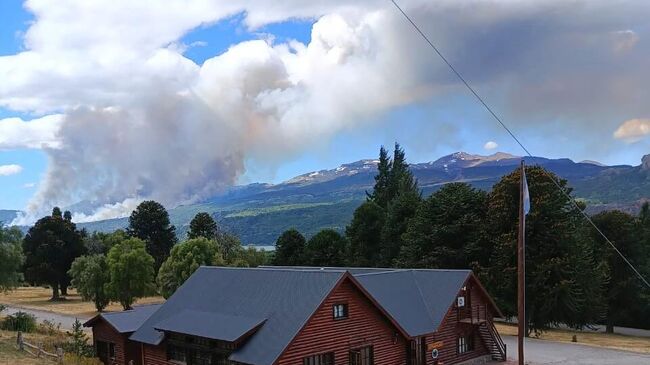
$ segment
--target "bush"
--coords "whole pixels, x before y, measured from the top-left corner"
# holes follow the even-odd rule
[[[43,322],[39,324],[36,330],[38,333],[50,336],[56,335],[56,334],[60,333],[60,329],[61,325],[60,323],[56,324],[54,322],[47,320],[43,320]]]
[[[34,332],[37,328],[35,316],[22,312],[17,312],[16,314],[7,316],[0,324],[0,328],[4,330],[13,331],[30,332]]]

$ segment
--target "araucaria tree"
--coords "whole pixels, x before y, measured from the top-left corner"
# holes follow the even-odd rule
[[[130,236],[138,238],[145,242],[147,251],[155,260],[154,268],[156,272],[169,255],[171,249],[177,241],[175,233],[175,227],[170,224],[169,216],[166,210],[160,203],[153,201],[144,201],[133,211],[129,219],[129,225],[127,232]]]
[[[324,229],[319,232],[308,241],[305,251],[305,260],[308,265],[315,266],[342,266],[346,263],[347,240],[337,232],[331,229]]]
[[[65,296],[67,287],[70,282],[68,271],[74,259],[85,253],[85,248],[81,236],[74,223],[62,216],[60,209],[55,208],[52,215],[41,218],[29,230],[23,241],[23,250],[26,258],[25,263],[25,275],[28,282],[39,284],[49,284],[52,289],[52,300],[59,299],[59,288]]]
[[[142,297],[153,292],[154,268],[154,260],[152,256],[147,253],[144,241],[137,238],[128,238],[118,243],[111,248],[108,254],[107,259],[108,271],[110,279],[107,287],[109,295],[111,299],[119,302],[125,310],[129,310],[137,298]]]
[[[306,240],[304,236],[295,229],[289,229],[282,233],[278,238],[276,242],[275,249],[274,264],[279,265],[296,266],[304,264],[304,253],[306,245]]]
[[[400,266],[409,267],[459,269],[477,268],[488,264],[483,260],[490,253],[483,229],[486,217],[487,199],[487,194],[464,183],[449,183],[423,201],[414,217],[408,224],[408,228],[404,236],[404,244],[400,252],[399,262]]]
[[[72,264],[68,274],[72,277],[72,283],[84,301],[93,301],[96,309],[100,312],[111,302],[107,290],[107,285],[110,278],[105,256],[102,255],[79,256]]]
[[[189,230],[187,234],[188,239],[192,239],[201,237],[206,238],[210,240],[216,240],[220,236],[218,226],[216,222],[211,215],[205,212],[201,212],[196,214],[194,218],[190,221]]]
[[[597,322],[605,275],[596,263],[587,245],[581,244],[576,231],[581,221],[570,200],[560,192],[546,174],[550,174],[570,194],[567,182],[539,167],[527,167],[526,172],[531,200],[531,209],[526,219],[526,317],[529,333],[543,331],[558,323],[564,323],[574,328]],[[506,315],[514,315],[516,311],[517,285],[517,266],[516,253],[518,225],[519,190],[521,172],[518,170],[504,177],[493,188],[488,201],[487,235],[494,243],[487,283],[490,292]]]
[[[644,318],[640,315],[644,309],[643,305],[644,301],[641,295],[644,291],[641,282],[632,270],[596,230],[592,227],[588,227],[589,236],[594,256],[599,264],[607,269],[608,277],[604,299],[606,307],[606,331],[612,334],[615,325],[624,326],[633,326],[638,324],[636,318]],[[637,267],[642,268],[648,257],[644,251],[642,228],[640,226],[640,220],[629,214],[619,211],[604,211],[592,217],[593,222],[610,240],[617,248],[624,255]]]
[[[202,265],[223,265],[224,261],[219,250],[216,242],[203,237],[199,237],[182,242],[174,246],[169,257],[163,264],[158,272],[157,281],[160,292],[163,297],[168,298]]]
[[[8,228],[6,227],[2,227],[0,221],[0,291],[6,291],[14,288],[19,284],[22,279],[21,268],[23,264],[24,258],[21,245],[22,233],[17,227]]]

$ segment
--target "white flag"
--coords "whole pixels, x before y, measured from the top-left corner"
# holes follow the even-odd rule
[[[525,168],[522,168],[523,184],[523,204],[524,214],[526,215],[529,213],[530,209],[530,196],[525,172]]]

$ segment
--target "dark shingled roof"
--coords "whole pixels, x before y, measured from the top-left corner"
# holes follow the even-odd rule
[[[231,360],[246,364],[271,365],[278,357],[334,287],[347,273],[343,270],[334,271],[308,270],[300,271],[294,270],[229,268],[214,267],[201,267],[168,299],[166,303],[145,322],[130,338],[133,340],[156,345],[163,339],[163,334],[155,329],[160,324],[184,310],[214,313],[218,315],[247,317],[253,319],[267,319],[264,323],[250,339],[230,356]],[[199,330],[200,322],[188,321],[187,326],[197,326],[193,330]],[[209,335],[220,336],[218,328],[213,326],[214,334]]]
[[[162,304],[152,304],[150,305],[146,305],[134,306],[132,310],[130,310],[119,312],[111,312],[101,313],[87,321],[84,326],[89,327],[98,320],[102,319],[109,323],[114,329],[120,333],[125,333],[134,332],[156,311],[160,308]]]
[[[206,338],[231,342],[237,342],[244,337],[259,327],[266,320],[262,318],[255,319],[253,318],[190,310],[184,310],[172,316],[157,323],[153,328],[160,330],[192,335]]]
[[[433,333],[437,330],[448,310],[455,300],[458,293],[471,274],[470,270],[399,270],[358,274],[354,276],[357,280],[392,318],[412,337]]]
[[[345,270],[350,272],[361,285],[409,336],[415,337],[435,332],[440,325],[450,306],[454,303],[459,292],[471,274],[471,270],[398,269],[392,268],[316,267],[274,267],[280,269],[336,271]],[[267,266],[266,269],[273,269],[273,266]]]

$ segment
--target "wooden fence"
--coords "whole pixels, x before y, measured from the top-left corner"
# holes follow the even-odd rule
[[[23,337],[22,332],[18,332],[17,337],[17,346],[20,351],[24,351],[35,357],[40,358],[44,358],[55,361],[59,364],[63,364],[64,357],[64,353],[62,348],[57,348],[55,353],[51,353],[44,350],[42,345],[37,345],[31,344],[25,341]]]

